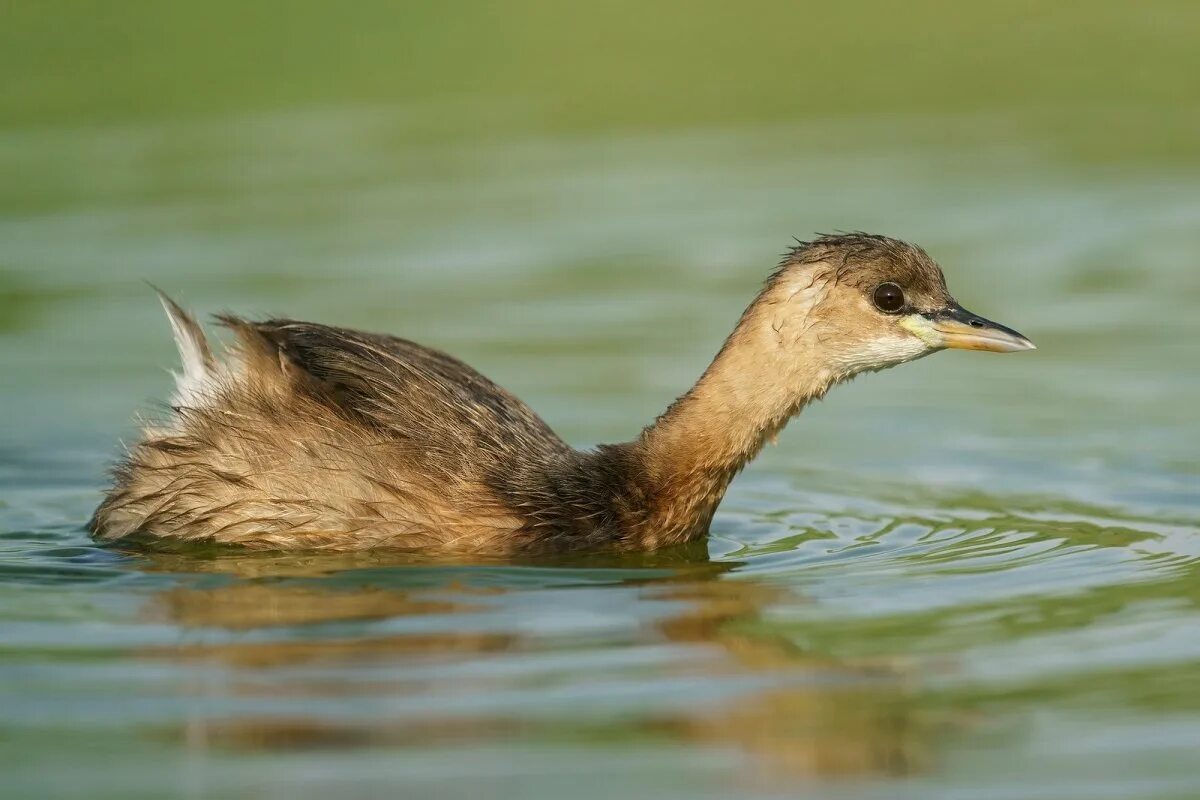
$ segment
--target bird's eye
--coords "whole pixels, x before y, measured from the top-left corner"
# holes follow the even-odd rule
[[[875,289],[873,296],[874,303],[879,310],[890,314],[899,312],[905,307],[906,303],[903,291],[897,284],[889,282],[882,284]]]

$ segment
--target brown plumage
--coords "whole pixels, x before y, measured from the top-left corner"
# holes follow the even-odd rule
[[[169,421],[148,427],[115,471],[115,483],[89,525],[98,539],[147,538],[238,544],[259,549],[363,549],[379,547],[467,552],[541,551],[575,549],[652,549],[686,542],[704,535],[731,479],[802,406],[859,372],[884,368],[947,347],[1001,351],[1032,349],[1023,336],[966,312],[953,301],[938,266],[919,248],[882,236],[849,233],[801,243],[786,255],[698,382],[633,441],[581,451],[570,448],[525,404],[459,360],[404,339],[291,320],[253,322],[230,316],[218,318],[237,337],[223,361],[214,358],[196,321],[163,295],[184,363]]]

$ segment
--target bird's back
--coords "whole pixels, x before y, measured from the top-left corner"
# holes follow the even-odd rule
[[[498,549],[526,523],[511,505],[511,478],[524,465],[568,462],[576,454],[523,402],[462,362],[442,352],[403,339],[293,320],[253,322],[231,316],[220,319],[237,337],[224,362],[214,360],[198,325],[173,302],[163,299],[185,362],[168,419],[148,426],[116,471],[116,483],[91,521],[94,533],[105,540],[134,535],[235,543],[263,548],[290,547],[353,549],[387,546],[419,548]]]

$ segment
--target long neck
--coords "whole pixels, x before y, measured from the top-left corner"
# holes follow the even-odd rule
[[[660,530],[680,541],[703,535],[731,480],[806,403],[823,395],[835,380],[817,366],[821,362],[812,348],[793,341],[782,347],[785,336],[773,325],[768,313],[752,306],[699,381],[643,432],[638,443],[654,503],[645,525],[648,530]]]

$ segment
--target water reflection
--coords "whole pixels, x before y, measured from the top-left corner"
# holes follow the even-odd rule
[[[801,649],[790,639],[764,632],[761,617],[768,604],[796,602],[789,590],[777,584],[732,581],[685,585],[671,590],[667,595],[692,602],[688,612],[664,622],[662,629],[671,640],[718,643],[738,672],[784,676],[784,683],[708,712],[670,719],[671,731],[687,742],[736,746],[753,758],[754,767],[768,767],[771,774],[797,777],[906,776],[929,766],[929,726],[910,696],[910,677],[902,664],[888,660],[847,660]]]
[[[144,614],[183,629],[179,645],[148,648],[141,655],[205,668],[190,690],[223,709],[235,697],[238,712],[195,712],[184,727],[159,734],[183,739],[194,757],[214,751],[289,751],[298,749],[409,748],[495,744],[540,749],[572,745],[654,747],[685,745],[735,752],[744,766],[740,779],[750,785],[800,777],[903,776],[927,770],[932,762],[931,723],[911,699],[912,675],[888,660],[847,660],[805,650],[762,624],[770,606],[803,602],[788,586],[729,577],[735,564],[644,556],[637,566],[598,557],[572,568],[544,563],[516,567],[474,562],[438,566],[359,555],[331,559],[294,557],[207,560],[160,554],[150,557],[149,569],[202,575],[198,585],[178,585],[154,596]],[[555,594],[560,606],[549,611],[535,595]],[[595,693],[597,680],[606,684],[593,703],[579,698]],[[615,606],[628,625],[604,617]]]

